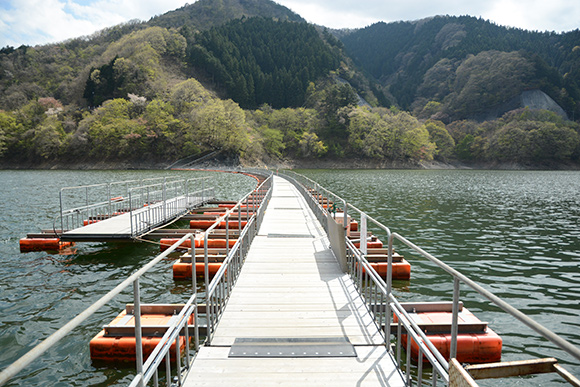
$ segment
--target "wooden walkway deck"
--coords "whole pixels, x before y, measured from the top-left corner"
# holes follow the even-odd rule
[[[341,272],[324,231],[303,198],[292,185],[283,179],[275,177],[273,196],[267,208],[263,223],[249,251],[247,259],[210,346],[202,347],[185,382],[185,386],[222,386],[304,385],[317,386],[404,386],[404,381],[383,344],[383,340],[349,277]],[[356,357],[229,357],[231,347],[237,338],[253,339],[266,338],[293,339],[330,339],[339,337],[348,339],[354,346]]]
[[[167,214],[165,219],[159,217],[151,219],[156,219],[156,224],[148,225],[141,223],[139,229],[136,233],[132,233],[131,222],[131,213],[125,213],[62,233],[62,241],[96,241],[119,240],[129,240],[137,236],[140,236],[149,230],[148,226],[157,226],[161,224],[168,223],[179,215],[174,212]],[[156,211],[164,204],[160,202],[133,211],[133,215],[137,220],[136,221],[144,222],[146,217],[139,218],[139,214],[144,214],[150,211]],[[185,196],[178,196],[178,197],[167,199],[166,203],[167,207],[175,208],[180,201],[184,201]],[[191,209],[192,208],[203,203],[200,199],[199,203],[190,204]],[[186,208],[180,208],[181,214],[185,213]]]

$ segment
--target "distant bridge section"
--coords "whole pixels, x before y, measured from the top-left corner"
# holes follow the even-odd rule
[[[209,177],[189,179],[172,179],[164,178],[137,180],[63,188],[60,193],[60,213],[55,221],[54,230],[60,222],[61,241],[98,241],[132,239],[142,236],[154,229],[168,223],[214,198],[214,188],[209,186]]]

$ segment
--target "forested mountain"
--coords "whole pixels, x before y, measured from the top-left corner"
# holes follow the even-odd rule
[[[269,0],[198,0],[192,4],[153,18],[147,24],[154,26],[160,26],[166,28],[181,28],[185,26],[197,30],[205,30],[222,25],[231,20],[258,16],[281,21],[306,22],[300,16],[294,13],[287,8],[280,5]]]
[[[281,22],[265,18],[253,18],[244,20],[236,20],[219,27],[197,34],[188,35],[188,59],[192,65],[206,72],[215,84],[227,90],[227,94],[244,108],[255,108],[263,104],[270,104],[273,108],[298,107],[304,105],[306,92],[309,84],[337,69],[340,63],[340,52],[334,51],[321,37],[314,27],[303,23]]]
[[[414,22],[378,23],[342,37],[347,51],[363,69],[387,86],[402,109],[413,109],[418,113],[430,100],[443,104],[439,109],[449,121],[468,118],[509,100],[524,90],[539,89],[556,101],[571,118],[580,116],[580,30],[559,34],[547,32],[542,33],[502,27],[481,19],[465,16],[459,17],[439,16]]]
[[[438,17],[417,22],[381,23],[356,31],[332,31],[306,23],[300,16],[269,0],[201,0],[146,22],[132,21],[88,36],[50,45],[0,48],[0,165],[8,167],[94,164],[100,162],[156,163],[170,164],[177,159],[219,149],[227,157],[249,163],[277,163],[281,161],[360,160],[368,165],[418,165],[424,161],[552,166],[580,165],[580,126],[573,120],[580,117],[580,31],[558,34],[507,29],[472,17]],[[556,112],[522,108],[534,98]]]

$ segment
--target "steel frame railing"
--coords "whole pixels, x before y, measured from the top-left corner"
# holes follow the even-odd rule
[[[243,198],[214,223],[211,227],[206,230],[204,236],[204,254],[207,322],[208,322],[206,343],[210,345],[217,326],[238,276],[250,246],[259,229],[262,222],[266,206],[261,204],[269,201],[272,195],[273,181],[273,176],[271,173],[257,188]],[[227,254],[222,265],[211,281],[209,283],[208,262],[208,244],[209,236],[221,222],[225,222]],[[237,211],[237,221],[239,236],[233,247],[229,250],[229,226],[233,211]],[[242,228],[242,213],[245,207],[247,224]],[[195,260],[195,255],[192,255],[193,267]]]
[[[392,315],[397,316],[397,332],[395,336],[396,346],[393,352],[397,364],[401,369],[401,338],[404,330],[407,334],[407,348],[411,347],[411,339],[419,345],[419,359],[425,356],[433,368],[431,385],[435,386],[439,376],[445,383],[449,382],[449,364],[404,309],[392,292],[392,270],[394,242],[399,241],[442,269],[453,278],[453,296],[450,358],[455,358],[457,351],[458,319],[459,309],[460,284],[463,283],[515,318],[523,323],[557,346],[580,361],[580,349],[530,318],[469,278],[441,261],[397,233],[393,232],[387,227],[346,201],[309,178],[291,171],[284,171],[282,174],[294,183],[308,201],[314,212],[326,229],[328,209],[324,208],[323,196],[343,205],[344,225],[348,224],[349,209],[358,215],[361,239],[360,248],[356,248],[350,240],[346,237],[348,271],[379,328],[385,327],[384,336],[386,345],[392,348],[390,344]],[[380,277],[365,258],[367,252],[366,243],[362,243],[362,236],[367,234],[367,225],[369,221],[385,233],[388,240],[388,267],[386,281]],[[406,383],[411,386],[411,351],[407,351],[406,362]],[[417,384],[422,385],[422,361],[417,362]]]
[[[175,243],[113,289],[23,356],[0,373],[0,385],[5,384],[36,359],[78,327],[92,315],[129,286],[133,286],[136,350],[136,375],[129,386],[141,387],[153,380],[154,387],[159,385],[158,368],[165,359],[165,376],[167,387],[173,384],[170,356],[171,345],[175,342],[176,359],[175,366],[175,375],[178,385],[182,384],[184,372],[192,368],[193,358],[188,344],[185,351],[185,364],[183,364],[179,342],[181,337],[185,337],[185,342],[189,344],[190,334],[189,318],[193,315],[194,349],[196,354],[200,346],[198,297],[197,290],[197,277],[195,261],[195,234],[188,233]],[[183,306],[179,314],[168,327],[160,342],[145,362],[143,361],[141,315],[141,292],[139,280],[156,265],[165,260],[167,256],[178,249],[189,238],[192,247],[189,251],[192,258],[192,295]],[[227,256],[221,268],[210,283],[208,283],[208,248],[207,243],[209,234],[217,227],[217,223],[205,232],[204,259],[205,266],[206,312],[208,323],[206,340],[210,343],[211,339],[241,268],[249,247],[261,224],[265,209],[261,204],[268,201],[272,194],[273,179],[271,174],[258,187],[244,197],[217,221],[226,221],[226,237],[229,241],[228,226],[233,212],[237,210],[238,225],[240,236],[232,248],[227,247]],[[241,228],[241,212],[245,206],[247,222],[246,227]],[[201,192],[205,202],[207,189],[203,190],[191,193],[196,196]],[[192,196],[185,195],[191,200]]]
[[[196,276],[192,280],[192,295],[183,307],[177,319],[169,326],[160,343],[149,357],[147,362],[143,363],[141,327],[141,292],[139,280],[156,265],[164,261],[166,257],[177,249],[185,240],[189,239],[193,242],[194,234],[189,233],[126,279],[50,336],[20,358],[0,373],[0,385],[3,385],[36,359],[47,351],[125,289],[133,285],[136,350],[136,364],[137,374],[131,386],[144,386],[153,377],[156,386],[158,385],[157,370],[163,359],[166,359],[166,380],[171,380],[170,348],[173,342],[177,342],[176,349],[176,360],[177,375],[181,375],[181,358],[179,341],[181,336],[185,337],[186,342],[189,342],[189,317],[193,314],[195,327],[199,326],[197,320],[198,312]],[[195,328],[194,333],[195,351],[199,345],[199,332]],[[187,346],[186,355],[186,366],[190,364],[191,354]]]
[[[206,182],[210,177],[201,177],[199,178],[177,180],[132,188],[129,192],[131,235],[136,236],[141,235],[168,221],[184,214],[189,210],[204,203],[214,196],[214,187],[206,187]],[[201,181],[201,187],[192,187],[192,183],[197,183]]]
[[[131,207],[128,203],[129,192],[133,188],[143,186],[147,183],[150,183],[162,180],[165,183],[173,181],[179,178],[158,177],[160,178],[151,178],[87,185],[72,187],[65,187],[60,190],[59,195],[60,210],[54,221],[54,225],[53,230],[57,230],[57,222],[60,223],[60,232],[75,229],[83,226],[85,221],[100,220],[131,211]],[[72,200],[73,204],[69,204]]]

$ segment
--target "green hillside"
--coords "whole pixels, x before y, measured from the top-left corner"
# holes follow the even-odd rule
[[[302,18],[288,9],[270,0],[198,0],[192,4],[153,18],[147,24],[154,26],[160,26],[166,28],[181,28],[185,26],[198,30],[205,30],[222,25],[231,20],[258,16],[281,21],[305,22]]]
[[[466,16],[460,17],[439,16],[415,22],[379,23],[342,37],[346,50],[363,69],[386,86],[402,108],[417,110],[424,107],[430,100],[444,104],[441,108],[450,121],[468,118],[508,100],[524,90],[540,89],[557,102],[571,118],[580,116],[580,29],[563,34],[535,32],[503,27],[484,20]]]
[[[188,59],[192,66],[204,71],[216,86],[226,90],[228,96],[245,108],[254,108],[263,104],[270,104],[273,108],[296,107],[304,105],[306,92],[310,83],[338,68],[340,63],[340,53],[336,52],[324,41],[314,27],[303,23],[282,22],[264,18],[252,18],[243,20],[236,20],[219,27],[190,36],[188,40]]]
[[[315,166],[321,159],[348,166],[353,158],[365,165],[395,165],[416,166],[429,161],[484,165],[517,164],[533,167],[567,167],[580,165],[579,89],[580,79],[580,31],[561,34],[532,32],[500,27],[474,17],[438,17],[418,22],[380,23],[358,31],[331,31],[309,24],[286,8],[268,0],[201,0],[146,22],[134,21],[100,31],[91,36],[43,46],[0,49],[0,167],[88,165],[119,162],[134,166],[171,163],[176,160],[219,149],[222,158],[249,163],[305,162]],[[554,112],[520,107],[523,100],[541,103]]]

